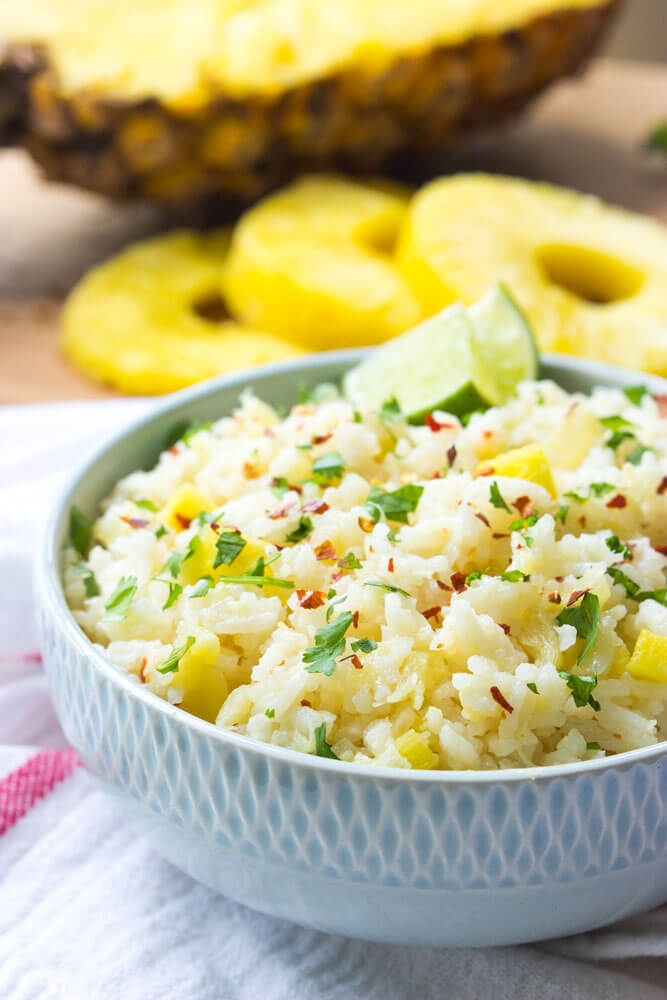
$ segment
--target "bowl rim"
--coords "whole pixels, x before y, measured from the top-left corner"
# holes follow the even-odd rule
[[[347,364],[360,360],[369,348],[353,348],[307,355],[215,377],[166,396],[164,400],[132,420],[85,455],[60,489],[41,532],[37,550],[35,577],[39,601],[56,620],[62,635],[107,681],[143,703],[147,711],[152,711],[219,744],[272,759],[276,762],[341,776],[434,785],[492,784],[567,778],[652,761],[667,754],[667,740],[599,759],[533,767],[481,770],[417,770],[333,760],[266,743],[208,722],[173,705],[136,682],[112,664],[92,642],[77,623],[66,601],[60,576],[56,546],[58,525],[74,494],[94,466],[113,448],[147,424],[161,420],[185,404],[213,395],[220,389],[238,387],[239,391],[258,376],[293,375],[334,364]],[[667,379],[601,362],[543,351],[539,360],[564,372],[581,375],[591,380],[622,377],[629,385],[643,383],[655,394],[667,393]]]

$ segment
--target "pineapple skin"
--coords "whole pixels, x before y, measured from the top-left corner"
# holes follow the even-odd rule
[[[281,92],[232,97],[220,91],[195,108],[168,106],[158,98],[123,99],[83,90],[67,94],[50,60],[47,45],[8,45],[0,51],[0,142],[14,142],[27,148],[49,177],[117,198],[149,198],[193,219],[223,217],[303,172],[327,170],[366,174],[392,170],[410,157],[409,169],[421,155],[444,150],[463,137],[515,114],[554,80],[578,71],[587,61],[622,0],[602,0],[598,5],[553,11],[500,34],[480,34],[460,44],[439,45],[421,54],[399,56],[381,70],[349,67],[319,79],[292,86]]]

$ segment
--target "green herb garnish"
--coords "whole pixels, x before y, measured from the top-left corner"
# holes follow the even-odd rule
[[[381,405],[380,412],[380,418],[392,421],[401,420],[403,416],[400,406],[395,396],[392,396]]]
[[[503,497],[495,480],[490,485],[490,503],[496,508],[505,510],[507,513],[512,514],[511,509]]]
[[[138,586],[137,578],[133,576],[125,577],[123,576],[120,580],[113,593],[105,603],[106,614],[103,621],[108,622],[113,622],[120,621],[124,619],[129,609]]]
[[[594,741],[586,742],[586,751],[598,751],[602,749],[599,743]]]
[[[212,421],[201,421],[197,422],[190,422],[180,438],[185,444],[189,445],[192,438],[201,431],[210,429],[212,425]]]
[[[286,541],[293,543],[297,543],[306,538],[313,529],[313,524],[311,519],[307,516],[301,516],[297,528],[295,529],[286,536]]]
[[[314,730],[315,751],[318,756],[336,760],[340,760],[326,741],[326,724],[323,723]]]
[[[634,448],[631,451],[625,458],[625,462],[638,466],[641,462],[642,458],[645,453],[653,451],[653,449],[640,443]]]
[[[100,590],[93,572],[87,565],[80,563],[72,567],[72,571],[82,576],[82,580],[87,598],[99,596]]]
[[[329,624],[317,630],[315,634],[315,645],[306,649],[303,654],[303,662],[307,664],[306,671],[310,673],[322,673],[329,676],[333,673],[336,665],[336,658],[344,652],[346,643],[345,635],[353,620],[353,612],[344,612]]]
[[[502,573],[499,578],[503,581],[508,582],[524,582],[529,580],[529,575],[525,574],[521,571],[517,569],[512,570],[507,570]]]
[[[216,556],[213,565],[214,569],[221,565],[231,565],[246,545],[246,540],[238,533],[229,531],[225,531],[220,534],[216,541]]]
[[[539,694],[537,686],[534,682],[528,682],[527,684],[527,688],[531,691],[537,695],[538,694]]]
[[[345,466],[344,458],[337,452],[329,452],[324,454],[314,461],[312,465],[311,472],[312,479],[319,485],[324,485],[329,484],[332,480],[341,478],[343,474]]]
[[[589,705],[596,711],[600,711],[600,703],[593,697],[592,692],[597,686],[598,682],[597,675],[590,677],[577,675],[561,670],[558,675],[565,680],[572,693],[572,696],[576,706],[581,708]]]
[[[490,571],[488,566],[485,570],[473,570],[466,576],[465,580],[465,584],[468,585],[472,582],[481,579],[484,575],[488,575]]]
[[[155,537],[158,539],[162,538],[163,536],[167,534],[167,528],[163,525],[159,525],[155,532]]]
[[[92,536],[93,525],[93,521],[77,507],[73,505],[70,509],[69,514],[69,532],[71,544],[84,559],[89,549]]]
[[[617,535],[612,535],[605,539],[606,546],[612,553],[622,555],[624,560],[629,559],[632,555],[632,550],[630,546],[623,543],[620,540]]]
[[[580,603],[572,607],[567,607],[561,610],[557,617],[559,624],[567,624],[575,627],[578,637],[584,639],[584,645],[577,659],[577,663],[581,662],[593,646],[598,632],[600,619],[600,608],[598,596],[587,591],[583,596]]]
[[[183,657],[192,647],[195,643],[195,637],[189,636],[181,647],[173,648],[171,653],[165,662],[162,667],[157,668],[158,672],[162,673],[173,672],[178,669],[180,661]]]
[[[390,492],[386,492],[376,485],[372,486],[364,506],[370,517],[376,522],[381,520],[383,513],[387,520],[404,524],[408,524],[408,514],[415,511],[423,492],[423,487],[412,484],[408,484]]]
[[[270,708],[265,711],[266,718],[273,719],[275,716],[275,710],[274,708]]]
[[[640,592],[640,586],[626,574],[621,570],[615,566],[611,566],[605,571],[609,575],[615,583],[624,587],[628,597],[634,597]]]
[[[352,552],[348,552],[345,557],[338,561],[338,566],[343,569],[350,570],[362,568],[362,564]]]
[[[189,596],[191,599],[205,596],[215,584],[212,576],[206,575],[197,580]]]
[[[159,508],[151,501],[147,499],[142,499],[134,501],[134,502],[137,507],[156,513],[159,512]]]
[[[351,643],[351,649],[355,652],[360,651],[364,653],[368,653],[376,649],[378,644],[374,640],[367,638],[362,638]]]
[[[273,492],[278,498],[282,498],[290,489],[288,481],[285,477],[277,477],[272,480],[270,485]]]
[[[363,584],[365,586],[380,588],[392,593],[398,593],[407,597],[410,596],[408,592],[398,586],[380,581],[370,581]]]
[[[614,485],[604,482],[589,483],[590,494],[598,498],[602,497],[615,489]]]
[[[168,586],[169,590],[168,596],[161,610],[166,610],[170,608],[180,596],[183,591],[183,587],[178,583],[171,580],[164,580],[159,578],[155,578],[156,582],[160,582],[165,584]]]
[[[650,393],[646,386],[642,384],[626,388],[623,391],[628,400],[635,405],[639,405],[644,397],[646,395]]]
[[[560,521],[562,525],[564,525],[569,511],[569,505],[561,505],[558,512],[554,516],[554,521]]]

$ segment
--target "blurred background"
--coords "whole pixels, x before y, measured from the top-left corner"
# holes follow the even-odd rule
[[[609,55],[626,58],[663,61],[667,60],[667,5],[664,0],[632,0],[621,15],[618,24],[612,31],[606,50]]]

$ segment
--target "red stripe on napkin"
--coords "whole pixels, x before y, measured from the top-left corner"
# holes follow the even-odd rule
[[[32,808],[37,802],[54,789],[57,784],[72,774],[80,764],[79,758],[74,750],[64,749],[43,751],[35,755],[0,781],[0,836],[4,833]]]

